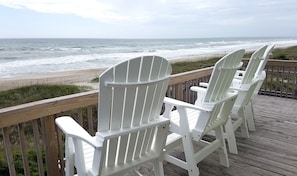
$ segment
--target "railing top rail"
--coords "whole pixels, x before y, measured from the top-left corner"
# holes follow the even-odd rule
[[[269,59],[267,63],[268,66],[278,66],[293,67],[297,67],[297,60],[283,60]],[[248,62],[249,58],[244,58],[243,60],[244,62]]]
[[[25,122],[47,116],[59,113],[78,108],[85,106],[93,105],[98,103],[98,90],[91,91],[75,94],[54,98],[42,100],[6,108],[0,109],[0,128],[16,124]],[[208,67],[210,68],[205,68],[187,72],[182,73],[173,75],[170,81],[169,85],[173,85],[182,82],[210,75],[212,67]]]
[[[97,103],[98,99],[98,90],[91,91],[75,94],[54,98],[42,100],[6,108],[0,109],[0,128],[16,124],[25,122],[47,116],[63,112],[70,110],[79,108],[83,106],[87,106],[92,105]]]
[[[98,103],[98,90],[91,91],[60,97],[38,101],[30,103],[15,106],[6,108],[0,109],[0,128],[24,122],[59,113],[79,108],[83,106],[85,107],[90,105],[94,105]],[[170,80],[169,85],[173,85],[184,82],[208,76],[211,74],[213,67],[205,68],[186,72],[173,75]],[[267,64],[269,66],[278,66],[293,67],[297,67],[297,61],[285,60],[269,60]]]
[[[203,77],[208,76],[211,74],[213,67],[206,67],[208,68],[197,69],[199,70],[194,70],[186,72],[180,73],[173,75],[172,76],[170,80],[169,85],[172,85],[187,81]]]

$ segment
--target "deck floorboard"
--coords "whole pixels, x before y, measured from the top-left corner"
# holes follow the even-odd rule
[[[199,163],[200,175],[203,176],[217,176],[219,175],[230,176],[296,176],[297,174],[297,100],[270,96],[258,95],[254,101],[254,106],[256,130],[255,132],[250,132],[250,137],[248,139],[237,137],[237,142],[239,151],[238,155],[230,154],[229,153],[230,167],[228,168],[219,165],[218,157],[215,152]],[[169,163],[164,163],[164,171],[166,176],[188,176],[187,171],[180,168]],[[153,175],[152,166],[150,165],[141,166],[141,172],[145,175]],[[184,158],[182,147],[178,147],[174,152],[174,155]]]

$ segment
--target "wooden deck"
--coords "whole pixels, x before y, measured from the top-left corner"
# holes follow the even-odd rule
[[[267,96],[262,96],[258,95],[254,102],[254,107],[256,118],[256,132],[250,132],[250,138],[246,139],[242,138],[237,138],[237,140],[239,155],[229,154],[230,163],[230,167],[226,168],[219,165],[217,154],[212,154],[200,163],[199,162],[200,174],[202,176],[217,176],[221,175],[228,176],[277,176],[281,175],[286,176],[297,176],[297,100]],[[165,176],[184,176],[188,175],[186,171],[173,165],[168,163],[164,163]],[[143,166],[140,171],[146,175],[152,175],[151,166]],[[175,151],[175,154],[183,157],[182,147],[181,147]]]

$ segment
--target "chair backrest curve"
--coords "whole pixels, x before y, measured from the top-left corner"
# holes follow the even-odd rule
[[[254,79],[256,75],[255,75],[257,70],[259,67],[260,62],[264,60],[263,56],[264,56],[265,51],[267,47],[267,45],[266,45],[264,46],[263,46],[258,49],[253,53],[245,70],[245,73],[242,79],[242,84],[250,84],[252,80],[253,79]]]
[[[261,75],[261,74],[264,69],[266,65],[268,60],[271,53],[274,48],[275,45],[273,44],[271,45],[270,45],[267,47],[263,56],[263,60],[261,61],[259,66],[257,70],[255,75],[257,75],[255,76]]]
[[[98,131],[104,131],[120,129],[142,124],[152,120],[158,116],[160,112],[162,103],[166,92],[171,72],[171,66],[167,60],[158,56],[144,56],[122,62],[106,70],[100,77],[100,84],[99,91],[100,97],[99,101],[98,126]]]
[[[232,82],[234,76],[236,72],[242,65],[241,61],[245,51],[244,49],[240,49],[232,52],[228,54],[222,58],[216,63],[212,72],[208,87],[206,94],[204,98],[204,102],[208,102],[215,101],[224,97],[225,97],[229,89]]]

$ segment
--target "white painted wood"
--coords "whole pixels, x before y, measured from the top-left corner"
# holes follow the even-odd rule
[[[232,88],[238,92],[238,97],[234,105],[231,116],[232,116],[233,131],[236,131],[240,126],[242,137],[249,137],[249,130],[253,131],[255,130],[254,117],[253,113],[252,104],[253,97],[257,95],[265,78],[265,73],[263,70],[266,64],[270,53],[275,45],[268,46],[266,45],[261,47],[253,53],[245,70],[246,71],[238,71],[232,83]],[[234,139],[230,137],[235,135],[231,134],[228,134],[225,136],[229,136],[227,139],[230,153],[237,154],[238,152],[236,143]],[[231,132],[230,126],[226,126],[226,131]]]
[[[221,164],[228,167],[229,165],[228,156],[223,132],[223,128],[229,118],[232,108],[237,96],[237,92],[229,92],[229,88],[237,69],[242,65],[241,60],[245,51],[242,49],[230,53],[218,61],[215,65],[207,88],[197,87],[190,88],[192,90],[197,91],[197,99],[194,105],[169,98],[164,98],[165,108],[164,117],[169,118],[171,123],[170,126],[170,134],[167,139],[164,159],[169,162],[187,170],[190,176],[199,175],[199,171],[197,164],[211,153],[218,151]],[[181,144],[181,142],[184,149],[186,161],[181,160],[171,155],[170,156],[170,151]],[[209,141],[205,141],[201,138],[211,130],[215,130],[215,139],[213,142]],[[197,151],[195,148],[194,144],[202,142],[207,145]],[[174,106],[176,109],[172,110]]]
[[[155,56],[144,56],[125,61],[105,71],[100,77],[98,125],[98,131],[95,136],[91,136],[79,125],[70,117],[60,117],[55,120],[57,124],[66,135],[66,141],[70,144],[66,146],[66,155],[70,160],[66,165],[66,175],[73,175],[73,168],[75,167],[78,175],[123,175],[127,173],[131,173],[140,174],[137,170],[140,165],[146,162],[152,162],[157,175],[164,175],[162,163],[163,151],[169,126],[169,120],[160,116],[160,111],[170,77],[171,71],[171,67],[168,61],[161,57]]]
[[[264,81],[266,77],[266,73],[265,70],[264,70],[272,51],[275,45],[273,44],[267,47],[264,54],[263,59],[260,63],[255,75],[256,75],[258,79],[258,83],[255,89],[254,94],[251,98],[251,99],[247,106],[246,107],[246,113],[248,125],[248,127],[250,131],[256,131],[254,119],[253,102],[254,99],[258,94]]]

